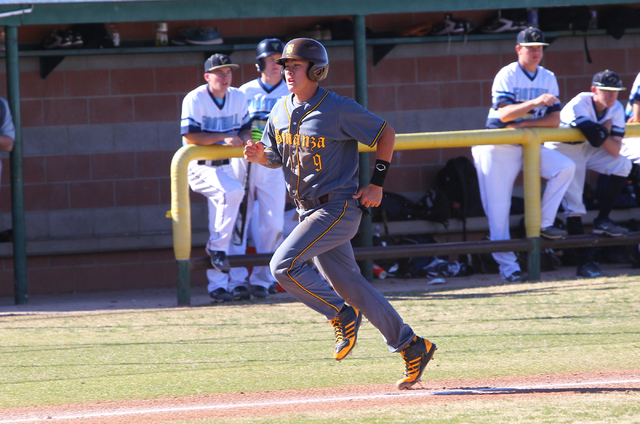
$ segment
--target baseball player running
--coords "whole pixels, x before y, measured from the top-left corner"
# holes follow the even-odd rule
[[[251,133],[248,121],[247,103],[244,95],[239,89],[231,87],[232,77],[232,70],[239,66],[232,63],[229,57],[223,54],[215,54],[206,60],[204,66],[206,83],[187,94],[183,100],[181,120],[181,132],[184,144],[242,146],[247,141],[251,140]],[[242,184],[236,179],[229,159],[219,160],[193,161],[188,165],[188,182],[193,191],[204,195],[207,199],[209,218],[209,238],[206,248],[207,253],[210,257],[213,269],[207,269],[208,289],[213,302],[222,302],[249,298],[248,289],[243,286],[233,287],[228,274],[230,269],[227,257],[239,205],[243,197],[244,191]]]
[[[244,181],[249,169],[247,205],[246,215],[238,218],[240,225],[248,225],[253,215],[255,199],[258,203],[257,225],[249,226],[257,253],[267,253],[274,252],[282,240],[286,191],[283,172],[281,168],[276,169],[259,166],[252,166],[244,158],[232,162],[237,181]],[[272,38],[263,40],[259,43],[256,52],[256,69],[262,76],[239,87],[248,101],[248,110],[252,131],[253,140],[258,142],[261,138],[269,113],[278,99],[290,93],[281,76],[282,67],[275,62],[282,54],[284,43],[278,39]],[[258,298],[266,298],[275,287],[275,280],[267,266],[254,267],[249,279],[251,293]],[[231,268],[230,279],[237,282],[247,281],[248,273],[247,268]],[[231,244],[232,254],[246,254],[246,230],[241,245]]]
[[[627,234],[628,230],[615,224],[609,217],[612,207],[624,184],[631,170],[631,163],[629,159],[621,155],[622,139],[625,133],[625,117],[623,105],[617,101],[619,91],[625,90],[618,75],[614,72],[607,70],[595,74],[590,91],[578,94],[561,111],[561,125],[574,127],[580,129],[588,141],[570,143],[552,142],[545,143],[546,146],[571,158],[576,164],[575,176],[564,196],[563,205],[567,219],[567,227],[571,235],[584,234],[581,217],[587,212],[583,202],[583,192],[586,170],[588,169],[610,176],[605,193],[600,205],[599,215],[594,221],[593,232],[597,234],[606,234],[612,236],[621,236]],[[605,275],[594,260],[595,249],[588,249],[582,259],[584,263],[578,267],[577,275],[581,277],[597,277]]]
[[[378,206],[382,198],[382,188],[393,152],[395,132],[383,119],[364,109],[354,101],[319,87],[319,82],[327,76],[329,63],[325,48],[318,41],[300,37],[286,44],[282,58],[276,62],[284,66],[283,77],[292,94],[280,100],[270,114],[261,143],[249,142],[245,148],[245,159],[272,168],[283,167],[287,189],[297,206],[300,222],[274,254],[270,264],[272,272],[282,287],[297,299],[326,317],[334,328],[336,339],[334,358],[340,361],[350,353],[355,345],[363,314],[382,333],[390,351],[401,353],[405,363],[405,376],[396,383],[399,389],[409,388],[418,381],[436,349],[435,344],[417,336],[390,304],[360,273],[350,242],[357,231],[362,214],[359,204],[366,208]],[[377,147],[376,166],[369,185],[358,188],[358,142]],[[325,282],[307,263],[311,258],[329,283]]]
[[[560,103],[558,99],[558,84],[554,74],[538,64],[543,58],[544,35],[538,28],[527,28],[518,34],[516,48],[518,60],[502,68],[495,77],[492,88],[492,104],[486,124],[487,129],[537,127],[558,127],[559,121]],[[504,240],[510,238],[509,215],[514,182],[523,165],[523,154],[521,145],[487,145],[472,147],[472,153],[477,171],[483,207],[488,218],[491,240]],[[559,153],[541,146],[540,151],[540,173],[547,181],[541,204],[541,236],[551,239],[557,239],[566,236],[567,232],[553,226],[560,202],[574,175],[575,166],[571,160]],[[528,277],[521,269],[513,252],[492,253],[498,263],[502,278],[508,282],[525,281]]]

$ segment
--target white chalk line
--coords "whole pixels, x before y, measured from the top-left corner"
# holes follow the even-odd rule
[[[482,387],[470,389],[458,389],[442,391],[400,391],[396,393],[390,393],[375,395],[345,396],[329,398],[303,399],[297,399],[267,402],[240,403],[213,405],[205,405],[186,407],[131,409],[109,412],[84,413],[79,415],[62,415],[58,416],[50,415],[40,418],[26,418],[6,420],[0,420],[0,424],[12,424],[45,421],[102,418],[131,415],[185,412],[208,410],[246,408],[284,406],[331,402],[371,400],[389,398],[452,395],[485,393],[490,392],[522,391],[527,390],[552,389],[568,387],[596,385],[615,385],[631,383],[640,383],[640,379],[627,379],[629,380],[590,381],[580,382],[494,388],[488,387]]]

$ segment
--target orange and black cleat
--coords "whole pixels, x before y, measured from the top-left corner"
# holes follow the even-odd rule
[[[334,358],[339,362],[347,356],[352,350],[356,343],[358,331],[362,320],[362,313],[354,307],[345,304],[339,314],[333,319],[330,322],[334,328],[336,339]]]
[[[434,353],[437,349],[436,345],[423,338],[416,336],[412,342],[401,352],[405,365],[404,377],[396,382],[397,389],[408,389],[420,380],[424,370],[429,362],[433,357]]]

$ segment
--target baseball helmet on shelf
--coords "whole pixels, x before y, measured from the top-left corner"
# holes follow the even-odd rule
[[[256,68],[258,72],[262,72],[265,66],[264,59],[269,56],[276,54],[282,54],[285,46],[283,42],[276,38],[269,38],[261,41],[258,45],[256,51]]]
[[[318,82],[326,78],[328,74],[329,62],[326,50],[322,44],[315,40],[307,38],[298,38],[290,41],[285,45],[282,57],[275,62],[283,66],[286,59],[306,61],[311,62],[307,72],[309,79],[315,82]],[[282,72],[284,79],[284,68]]]

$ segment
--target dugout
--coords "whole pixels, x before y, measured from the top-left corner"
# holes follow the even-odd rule
[[[238,83],[253,77],[251,53],[259,36],[284,36],[322,23],[348,19],[356,22],[356,44],[353,39],[326,41],[334,65],[329,88],[353,97],[390,121],[399,133],[474,128],[484,121],[487,86],[501,63],[511,58],[513,34],[430,37],[366,37],[365,27],[379,34],[392,32],[428,19],[436,23],[447,12],[481,21],[499,9],[523,4],[503,1],[469,2],[408,1],[398,5],[380,1],[349,3],[330,1],[318,6],[286,0],[271,4],[261,1],[65,1],[3,2],[0,6],[0,25],[6,26],[6,50],[4,54],[6,73],[6,92],[16,119],[17,139],[0,188],[0,228],[14,227],[14,243],[1,245],[0,293],[14,294],[17,302],[26,302],[27,264],[31,293],[113,288],[108,281],[123,280],[122,288],[134,283],[174,285],[173,265],[170,253],[170,226],[164,215],[168,207],[168,162],[176,147],[178,98],[199,83],[195,64],[212,51],[209,47],[156,47],[146,43],[153,40],[155,22],[169,22],[169,36],[174,36],[183,25],[218,25],[226,42],[214,49],[225,52],[243,64]],[[558,49],[548,55],[561,80],[566,99],[592,75],[593,67],[616,67],[627,85],[638,70],[637,35],[632,29],[617,42],[602,29],[588,31],[592,64],[585,63],[581,34],[556,33]],[[52,30],[80,23],[118,23],[123,45],[116,49],[48,51],[38,45]],[[435,172],[449,157],[467,153],[458,148],[400,156],[389,191],[407,191],[402,181],[417,181],[411,191],[424,191]],[[588,5],[601,11],[619,5],[639,6],[635,1],[567,1],[566,5]],[[539,1],[534,5],[539,8],[555,6],[553,1]],[[82,285],[86,278],[96,282],[91,288]],[[144,76],[153,71],[153,85]],[[425,98],[438,100],[422,107]],[[203,210],[203,204],[194,198],[194,204]]]

